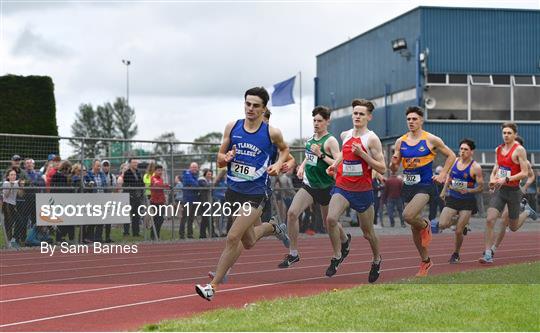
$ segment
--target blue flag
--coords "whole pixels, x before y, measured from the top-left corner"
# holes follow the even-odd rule
[[[272,106],[283,106],[295,103],[293,93],[294,85],[296,76],[289,79],[278,83],[274,85],[274,90],[271,97],[272,102]]]

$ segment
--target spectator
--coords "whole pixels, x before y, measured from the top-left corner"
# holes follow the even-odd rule
[[[115,191],[117,186],[117,181],[115,176],[110,170],[110,163],[108,160],[104,160],[101,165],[102,171],[105,177],[105,192],[107,193],[111,193]],[[105,227],[105,243],[111,243],[112,241],[110,234],[111,236],[111,224],[106,224]]]
[[[16,217],[17,221],[15,223],[18,233],[19,237],[22,237],[22,241],[26,240],[26,235],[28,216],[24,214],[27,210],[24,193],[20,188],[19,194],[16,198]],[[14,169],[16,172],[17,180],[20,181],[19,184],[23,188],[28,180],[28,176],[25,171],[26,170],[21,169],[21,157],[18,155],[13,155],[11,161],[11,167],[7,171],[4,177],[7,177],[7,173]]]
[[[50,191],[53,193],[69,193],[73,190],[66,188],[71,185],[71,172],[72,166],[70,162],[66,160],[61,163],[58,168],[55,172],[50,181]],[[67,235],[70,241],[73,242],[75,238],[75,226],[59,226],[56,232],[56,242],[62,242],[64,237]]]
[[[126,172],[128,168],[128,164],[126,163],[122,163],[119,170],[120,170],[119,174],[116,180],[117,186],[117,191],[119,192],[123,191],[120,189],[123,187],[124,181],[124,176],[125,170]]]
[[[143,203],[144,189],[144,183],[142,177],[137,169],[139,161],[133,157],[128,160],[129,168],[124,172],[123,179],[123,188],[130,194],[131,214],[131,219],[132,235],[135,237],[139,237],[139,224],[141,218],[138,211],[138,207]],[[129,224],[124,224],[124,236],[129,235]]]
[[[275,186],[278,190],[276,192],[276,198],[277,208],[280,215],[286,222],[287,211],[291,204],[293,199],[296,192],[295,192],[292,180],[292,174],[293,168],[289,172],[280,174],[277,178]]]
[[[179,222],[182,217],[183,209],[182,205],[183,203],[183,185],[181,175],[177,175],[175,178],[175,186],[173,192],[174,199],[175,205],[175,212],[178,212],[178,216],[179,220]]]
[[[373,222],[375,229],[379,229],[383,227],[382,219],[382,215],[381,202],[382,192],[384,188],[384,177],[377,172],[373,172],[373,177],[372,184],[373,188],[374,204],[374,217]],[[377,222],[379,216],[379,221],[382,223],[378,224]]]
[[[49,187],[52,178],[60,166],[61,160],[60,156],[55,155],[52,160],[52,165],[49,169],[45,175],[45,182],[47,187]]]
[[[402,199],[401,198],[401,191],[403,186],[403,182],[401,178],[397,177],[396,173],[392,172],[390,177],[386,180],[385,187],[383,194],[383,202],[386,202],[387,210],[388,215],[391,227],[395,227],[394,216],[394,208],[397,212],[400,220],[401,227],[405,228],[405,225],[402,214],[404,208]]]
[[[188,170],[185,170],[182,177],[183,181],[183,193],[184,205],[187,209],[186,213],[182,216],[180,224],[179,233],[181,239],[185,239],[185,235],[186,221],[187,223],[187,238],[193,238],[193,227],[194,211],[197,207],[193,204],[198,200],[198,190],[187,189],[190,187],[198,187],[198,181],[199,167],[196,162],[192,162]]]
[[[218,174],[214,182],[214,186],[217,187],[213,192],[213,201],[221,203],[219,207],[223,208],[223,204],[225,203],[225,195],[227,184],[226,185],[227,173],[227,168],[223,168],[218,170]],[[217,230],[216,234],[220,237],[226,236],[227,232],[227,222],[230,217],[224,215],[222,212],[217,218]]]
[[[85,187],[87,192],[92,193],[104,193],[107,183],[105,175],[101,170],[101,161],[98,159],[94,159],[91,170],[84,176],[84,181]],[[94,242],[92,241],[100,242],[102,241],[103,225],[99,224],[100,225],[89,225],[85,226],[83,234],[84,242]]]
[[[159,164],[155,166],[153,175],[151,179],[150,187],[151,191],[150,204],[157,208],[157,214],[153,218],[156,231],[157,235],[157,238],[155,237],[153,227],[151,233],[151,239],[159,239],[160,235],[160,230],[164,220],[163,213],[164,208],[167,202],[165,194],[163,190],[170,187],[164,183],[162,176],[163,171],[163,167]]]
[[[143,180],[145,187],[145,194],[148,199],[150,199],[151,193],[150,187],[151,183],[151,179],[154,174],[156,166],[155,162],[153,161],[148,164],[146,171],[144,175]]]
[[[49,228],[44,226],[34,226],[29,233],[25,241],[25,245],[28,246],[40,246],[42,241],[43,242],[52,243],[53,241],[49,233]]]
[[[8,171],[3,184],[3,210],[4,210],[6,238],[10,240],[9,247],[18,248],[19,246],[19,242],[23,242],[21,228],[17,224],[20,219],[17,210],[17,197],[20,191],[22,180],[17,181],[17,171],[14,169]]]
[[[39,172],[35,170],[35,161],[30,158],[25,160],[25,171],[28,177],[26,184],[25,195],[25,211],[23,214],[26,218],[30,218],[30,222],[32,227],[36,224],[36,193],[43,192],[43,189],[38,189],[35,187],[44,187],[45,183]]]
[[[434,199],[430,201],[429,208],[429,220],[431,221],[437,218],[437,212],[441,212],[444,207],[444,201],[440,198],[439,194],[442,190],[444,186],[444,184],[440,184],[436,182],[435,183],[437,188],[437,192]],[[443,167],[439,165],[435,169],[435,175],[439,175],[440,173],[443,169]]]
[[[213,229],[213,225],[210,223],[211,219],[211,209],[209,210],[206,209],[207,205],[211,204],[212,197],[211,196],[211,190],[199,189],[199,201],[201,204],[199,210],[200,215],[201,213],[200,233],[200,238],[207,238],[207,232],[213,236],[211,237],[217,237]],[[202,176],[198,180],[198,186],[202,188],[212,186],[213,182],[213,172],[209,169],[204,169]]]

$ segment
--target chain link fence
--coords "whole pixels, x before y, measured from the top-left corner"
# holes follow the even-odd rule
[[[86,243],[95,241],[121,243],[148,241],[175,241],[193,238],[208,238],[225,236],[232,222],[231,217],[222,216],[216,211],[223,209],[225,188],[225,170],[217,170],[216,155],[219,148],[219,143],[206,143],[64,137],[0,134],[0,170],[2,177],[0,248],[40,245],[40,241],[78,243]],[[36,193],[130,193],[130,204],[135,207],[143,207],[142,212],[147,214],[150,207],[153,216],[133,210],[129,224],[41,227],[36,227]],[[296,191],[303,183],[291,172],[280,181],[273,178],[272,215],[282,222],[286,221],[287,210]],[[310,233],[325,233],[319,206],[314,204],[303,213],[300,223],[300,231]],[[161,166],[163,186],[153,189],[149,188],[150,178],[144,176],[157,165]],[[480,216],[484,216],[489,200],[489,194],[486,189],[481,197],[479,211]],[[290,148],[297,162],[304,159],[304,147]],[[194,173],[195,182],[184,179],[193,162],[199,167]],[[130,158],[139,162],[131,166],[138,178],[126,177],[126,173],[130,168]],[[534,191],[528,194],[529,201],[533,207],[538,199],[536,188],[533,184]],[[354,213],[346,212],[342,220],[355,224]],[[489,177],[492,165],[484,164],[484,178]],[[381,204],[379,216],[383,216],[385,205]],[[205,180],[203,171],[211,171]],[[199,207],[194,206],[191,201],[200,202]]]
[[[0,168],[2,179],[0,248],[27,246],[38,246],[41,241],[74,243],[107,242],[174,241],[182,239],[218,237],[225,236],[232,222],[231,217],[220,216],[216,209],[223,208],[225,189],[225,170],[217,170],[216,159],[219,143],[181,142],[45,136],[6,134],[0,134]],[[140,208],[143,213],[135,209],[130,213],[130,224],[117,224],[45,227],[36,225],[36,193],[119,193],[130,193],[131,207]],[[150,187],[150,177],[146,174],[153,173],[156,166],[161,168],[163,186],[155,189]],[[283,221],[286,215],[286,208],[278,194],[278,200],[273,199],[273,214]],[[184,184],[183,179],[193,163],[197,164],[198,170],[193,172],[196,183]],[[303,149],[295,149],[296,160],[303,158]],[[291,190],[277,187],[275,191],[279,193]],[[200,207],[195,207],[190,201],[200,202]],[[137,172],[130,171],[130,159],[135,161],[131,168]],[[207,171],[211,172],[205,180],[202,175]]]

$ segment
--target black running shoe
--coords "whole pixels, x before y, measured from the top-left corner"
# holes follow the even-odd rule
[[[287,268],[291,266],[293,265],[291,264],[298,262],[300,259],[298,255],[296,256],[290,255],[285,256],[284,260],[277,266],[280,268]]]
[[[379,261],[379,263],[372,262],[371,268],[369,274],[368,281],[369,283],[373,283],[379,278],[380,272],[380,268],[382,261],[382,257]]]
[[[461,260],[460,259],[459,253],[454,252],[449,260],[449,263],[452,264],[456,264],[460,263]]]
[[[341,244],[341,262],[345,261],[344,260],[348,255],[350,251],[350,245],[352,237],[350,233],[348,233],[347,236],[347,240],[346,242]]]
[[[331,262],[329,267],[328,267],[326,271],[326,275],[327,277],[331,277],[336,274],[337,270],[337,268],[341,262],[341,259],[331,258]]]

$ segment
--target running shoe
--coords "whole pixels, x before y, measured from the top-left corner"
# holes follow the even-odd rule
[[[300,261],[300,259],[298,255],[296,256],[291,255],[289,254],[290,255],[286,255],[284,259],[278,266],[280,268],[289,268],[293,264],[299,261]]]
[[[423,229],[420,231],[421,241],[421,245],[424,247],[428,247],[432,239],[431,225],[429,221],[426,219],[423,220],[427,223],[427,226]]]
[[[229,269],[226,274],[219,283],[226,283],[228,280],[228,274],[229,274],[231,269]],[[212,271],[209,271],[208,273],[208,277],[213,280],[215,278],[216,272]]]
[[[461,262],[460,258],[459,253],[454,252],[451,256],[449,260],[449,263],[452,264],[457,264]]]
[[[326,271],[326,275],[327,277],[331,277],[336,274],[337,270],[338,267],[342,260],[340,259],[342,258],[337,259],[335,258],[331,258],[331,262],[329,266]]]
[[[470,228],[468,223],[464,228],[462,233],[463,233],[464,236],[466,236],[471,229]]]
[[[197,294],[208,301],[211,301],[214,296],[215,292],[213,287],[211,284],[201,285],[197,284],[195,287]]]
[[[347,233],[347,240],[346,242],[341,244],[341,262],[345,261],[344,260],[348,255],[350,251],[350,245],[352,237],[353,236],[349,233]]]
[[[491,249],[490,251],[485,251],[482,257],[480,258],[479,259],[479,263],[484,264],[492,264],[493,262],[493,257]]]
[[[382,258],[380,258],[379,261],[379,263],[372,262],[371,268],[369,274],[368,281],[369,283],[373,283],[379,278],[380,272],[380,267],[382,262]]]
[[[427,262],[422,261],[418,272],[416,275],[416,277],[424,277],[428,275],[428,272],[433,265],[433,263],[431,259]]]
[[[290,244],[290,242],[289,238],[287,234],[287,228],[286,224],[282,223],[281,224],[277,223],[275,218],[273,216],[269,223],[273,224],[274,226],[274,235],[280,240],[281,240],[286,248],[289,248]]]
[[[528,200],[526,198],[522,198],[521,202],[520,203],[520,207],[522,211],[524,210],[526,205],[528,205]]]
[[[525,200],[524,209],[524,211],[528,211],[529,213],[529,218],[530,218],[534,221],[538,218],[537,214],[533,209],[528,203],[526,200],[527,199],[523,199]]]

